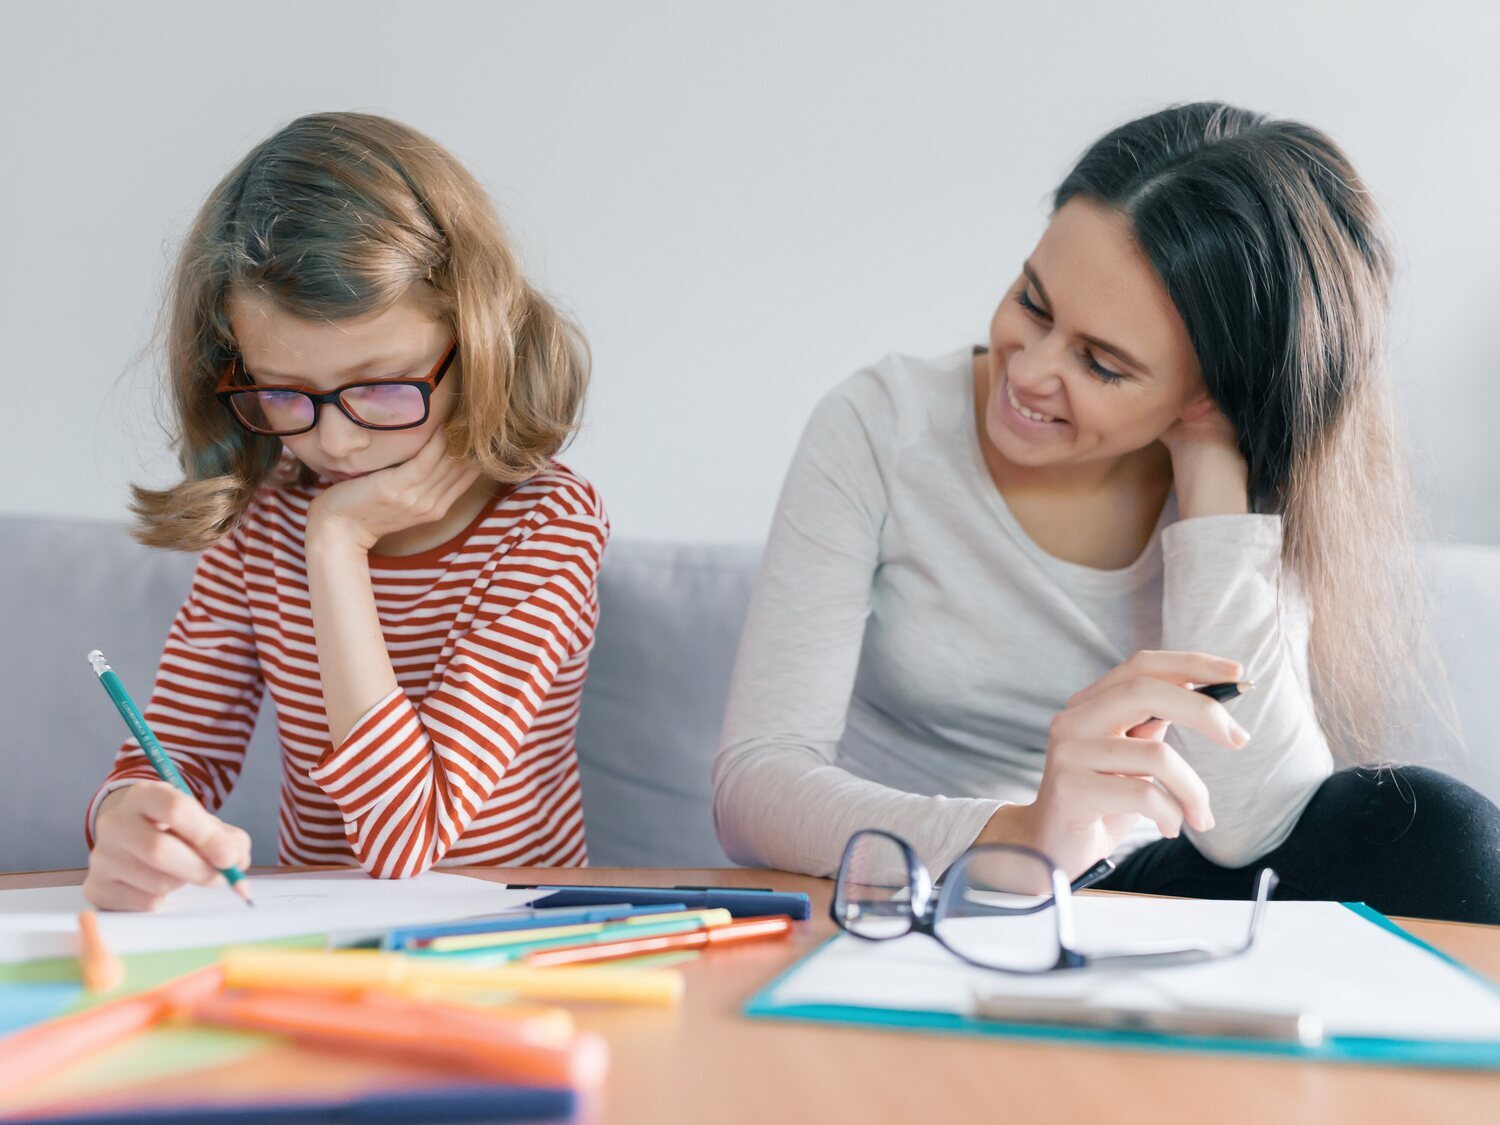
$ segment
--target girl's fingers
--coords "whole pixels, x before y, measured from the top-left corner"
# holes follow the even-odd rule
[[[226,825],[226,830],[229,834],[232,842],[232,862],[223,866],[235,866],[243,871],[251,866],[252,841],[248,833],[238,827]]]
[[[1149,677],[1180,685],[1238,681],[1244,676],[1244,669],[1240,663],[1203,653],[1145,650],[1137,653],[1073,696],[1069,701],[1069,706],[1084,702],[1120,684],[1141,676]]]
[[[1250,736],[1218,701],[1178,685],[1143,676],[1116,685],[1079,706],[1062,713],[1056,722],[1075,737],[1091,737],[1119,735],[1155,718],[1192,728],[1228,748],[1237,749],[1248,743]]]
[[[214,868],[229,866],[237,853],[237,843],[225,824],[206,810],[196,799],[166,784],[152,786],[143,792],[136,807],[141,814],[126,830],[137,853],[149,859],[160,852],[185,881],[199,883],[208,880],[193,876],[199,869],[183,861],[180,848],[184,846],[199,858],[201,866],[212,872]],[[156,838],[163,835],[152,828],[153,823],[164,825],[170,832],[167,844]]]
[[[152,895],[128,884],[115,880],[101,879],[85,884],[85,893],[89,902],[99,909],[117,911],[152,911],[158,909],[164,901],[164,896]]]
[[[419,488],[441,465],[446,453],[446,440],[443,429],[440,425],[433,432],[416,454],[406,461],[371,475],[389,474],[388,481],[392,495],[398,496],[406,490]]]
[[[208,885],[218,876],[217,865],[188,843],[170,831],[159,829],[144,821],[128,827],[116,845],[115,862],[112,874],[154,893],[165,893],[185,883]],[[136,878],[136,865],[153,874],[148,882]]]
[[[446,513],[459,498],[473,485],[480,475],[478,468],[471,465],[463,465],[461,470],[447,485],[444,492],[440,496],[438,502],[438,509],[440,513]]]
[[[161,898],[181,886],[186,882],[158,869],[119,843],[105,853],[99,855],[93,867],[101,880],[126,884],[147,895]]]
[[[1209,831],[1214,825],[1208,789],[1202,780],[1175,749],[1163,742],[1128,738],[1108,738],[1074,745],[1069,758],[1073,764],[1104,773],[1155,779],[1175,801],[1190,824],[1199,831]]]

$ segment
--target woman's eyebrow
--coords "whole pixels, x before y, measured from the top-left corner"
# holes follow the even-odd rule
[[[1078,336],[1099,350],[1106,351],[1122,360],[1129,366],[1143,373],[1149,374],[1150,370],[1127,351],[1119,346],[1090,335],[1079,333]],[[1050,306],[1051,302],[1047,295],[1045,287],[1032,264],[1028,261],[1023,264],[1023,273],[1037,290],[1044,303]]]

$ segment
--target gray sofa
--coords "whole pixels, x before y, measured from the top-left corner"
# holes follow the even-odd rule
[[[102,648],[134,696],[145,703],[168,625],[190,582],[194,557],[139,547],[117,523],[0,516],[0,814],[0,871],[81,866],[87,860],[82,833],[83,810],[121,738],[122,724],[84,661],[89,649]],[[714,835],[709,774],[734,653],[759,551],[755,547],[648,543],[617,539],[608,549],[601,581],[601,624],[584,697],[578,737],[590,855],[594,865],[728,866]],[[1500,711],[1488,706],[1500,674],[1500,547],[1446,546],[1427,550],[1423,563],[1440,610],[1436,632],[1451,672],[1473,754],[1448,768],[1500,801]],[[223,814],[252,833],[257,862],[274,862],[279,761],[272,714],[263,711],[245,770]]]

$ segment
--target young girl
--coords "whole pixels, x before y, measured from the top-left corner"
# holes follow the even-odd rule
[[[1262,863],[1279,871],[1283,896],[1365,901],[1393,913],[1500,922],[1500,813],[1484,796],[1429,768],[1333,769],[1409,755],[1404,687],[1423,674],[1403,472],[1383,356],[1392,257],[1371,197],[1341,151],[1319,131],[1216,104],[1174,108],[1122,126],[1093,145],[1055,193],[1053,218],[993,315],[987,349],[964,348],[930,361],[893,356],[842,384],[814,412],[785,484],[742,639],[715,777],[715,810],[723,846],[736,861],[830,875],[853,831],[876,827],[905,838],[938,873],[974,843],[1017,843],[1044,852],[1071,878],[1113,855],[1109,888],[1215,898],[1250,897]],[[1188,685],[1247,679],[1255,688],[1226,707]]]
[[[137,537],[152,546],[205,550],[186,601],[171,627],[146,718],[199,800],[194,802],[158,780],[134,741],[126,743],[88,811],[90,864],[84,892],[99,907],[150,910],[179,884],[212,882],[216,868],[249,862],[249,837],[212,816],[235,783],[264,689],[274,698],[284,757],[279,852],[285,864],[354,864],[379,877],[413,876],[436,863],[577,865],[587,862],[573,731],[597,614],[595,581],[610,525],[593,487],[552,458],[575,429],[588,378],[587,350],[573,326],[525,281],[482,188],[451,154],[418,132],[377,116],[336,112],[301,117],[253,150],[213,191],[190,230],[177,267],[170,307],[169,365],[184,482],[163,492],[136,488]]]

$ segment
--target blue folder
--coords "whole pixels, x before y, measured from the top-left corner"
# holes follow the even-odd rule
[[[1003,1023],[954,1013],[831,1004],[777,1004],[773,998],[777,986],[807,960],[820,955],[821,946],[781,974],[749,1001],[744,1010],[747,1016],[962,1034],[969,1034],[1059,1042],[1063,1044],[1265,1055],[1371,1064],[1470,1069],[1500,1069],[1500,1041],[1455,1042],[1367,1038],[1331,1038],[1312,1048],[1293,1043],[1236,1038],[1194,1037],[1135,1031]],[[1348,909],[1448,963],[1498,994],[1500,986],[1405,930],[1365,904],[1344,903]]]

